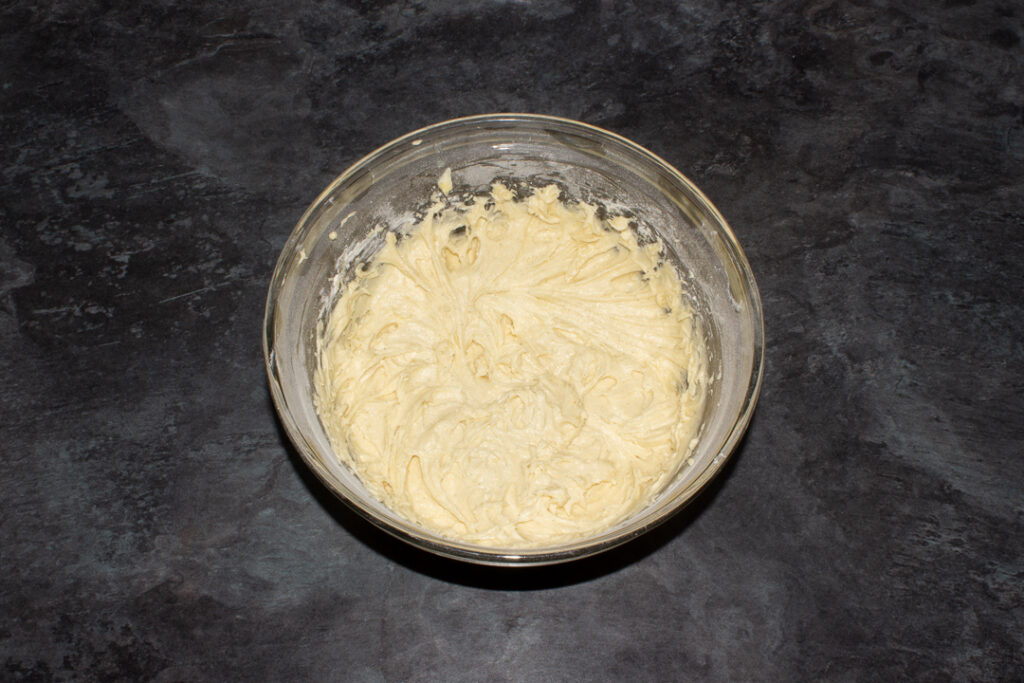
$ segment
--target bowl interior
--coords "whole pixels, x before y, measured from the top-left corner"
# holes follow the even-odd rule
[[[272,393],[284,426],[303,459],[330,489],[362,515],[385,530],[433,553],[484,564],[503,565],[547,564],[586,556],[625,542],[667,518],[700,490],[717,472],[742,435],[757,399],[762,371],[763,325],[760,299],[748,263],[724,219],[696,187],[662,160],[621,137],[575,121],[531,115],[491,115],[444,122],[399,138],[362,159],[331,184],[304,214],[282,251],[272,279],[266,312],[264,346]],[[468,545],[435,534],[403,519],[373,497],[334,453],[313,406],[312,376],[316,365],[316,337],[330,306],[355,268],[370,260],[383,243],[384,230],[408,231],[427,202],[444,168],[451,168],[456,193],[483,193],[495,179],[523,186],[559,185],[565,195],[629,214],[637,225],[641,241],[663,240],[667,259],[675,265],[704,324],[712,380],[696,450],[671,481],[644,509],[598,536],[548,548],[506,549]]]

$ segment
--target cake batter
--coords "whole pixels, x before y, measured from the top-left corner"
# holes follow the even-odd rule
[[[463,202],[444,201],[452,183],[448,170],[440,181],[444,193],[408,235],[387,234],[384,248],[353,278],[336,302],[318,341],[318,367],[314,377],[317,410],[334,449],[373,494],[406,518],[450,538],[493,547],[526,548],[557,544],[604,530],[644,505],[673,475],[695,446],[708,379],[700,324],[686,300],[675,269],[662,262],[660,243],[640,245],[625,217],[600,218],[595,205],[561,201],[559,189],[551,184],[520,200],[505,184],[493,183],[489,196]]]

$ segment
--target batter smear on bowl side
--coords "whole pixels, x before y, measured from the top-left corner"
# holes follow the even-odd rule
[[[490,547],[527,548],[551,545],[601,532],[645,505],[679,468],[696,444],[708,383],[707,357],[699,321],[684,294],[677,272],[661,258],[661,243],[640,245],[624,216],[604,217],[593,204],[561,201],[558,187],[549,185],[520,200],[506,185],[495,182],[488,197],[458,204],[441,197],[402,240],[388,232],[384,247],[338,296],[318,340],[318,366],[314,376],[316,408],[334,449],[373,494],[402,516],[444,536]],[[443,191],[450,191],[450,176],[445,172]]]

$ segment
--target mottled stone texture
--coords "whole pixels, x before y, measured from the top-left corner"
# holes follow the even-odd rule
[[[7,1],[0,10],[0,680],[342,680],[379,681],[720,680],[1024,680],[1024,57],[1024,7],[1013,0],[710,2],[226,2]],[[696,180],[730,220],[759,278],[767,320],[767,372],[759,409],[741,450],[709,493],[670,524],[634,544],[590,561],[541,571],[500,572],[431,559],[382,536],[336,503],[305,469],[284,437],[268,398],[259,342],[265,290],[276,255],[304,207],[349,163],[400,133],[452,116],[503,110],[559,114],[604,126],[650,147]]]

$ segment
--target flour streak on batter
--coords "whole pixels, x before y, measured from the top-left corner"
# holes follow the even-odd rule
[[[489,199],[450,206],[439,200],[409,235],[398,241],[392,233],[370,266],[359,273],[336,302],[318,343],[319,364],[315,377],[316,406],[332,445],[372,493],[406,518],[448,537],[489,546],[528,548],[570,540],[609,527],[649,501],[694,448],[708,380],[700,325],[685,299],[675,270],[660,260],[660,244],[639,245],[625,218],[600,219],[594,205],[560,202],[558,187],[549,186],[518,202],[508,187],[495,183]]]

